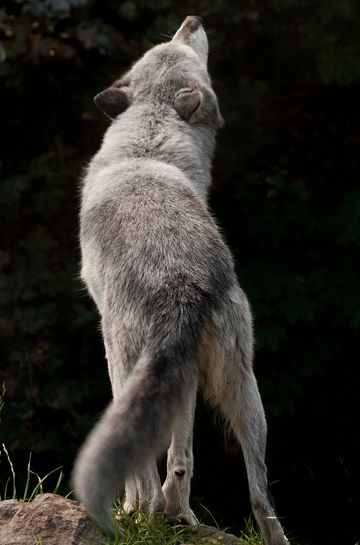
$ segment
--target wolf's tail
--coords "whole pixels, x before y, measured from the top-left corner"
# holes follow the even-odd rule
[[[170,436],[171,426],[182,405],[186,393],[197,376],[196,353],[198,346],[204,317],[207,313],[203,305],[198,301],[192,308],[185,308],[183,304],[170,314],[162,312],[157,324],[153,324],[151,340],[124,384],[121,397],[110,404],[101,419],[91,432],[82,447],[75,463],[72,479],[76,495],[99,524],[112,531],[110,511],[111,504],[116,494],[122,494],[124,490],[125,477],[146,463],[147,459],[164,451]]]

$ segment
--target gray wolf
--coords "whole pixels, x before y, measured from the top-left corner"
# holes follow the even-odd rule
[[[190,481],[193,471],[192,432],[197,387],[199,383],[207,399],[221,411],[242,447],[246,464],[253,511],[268,545],[285,545],[287,541],[269,500],[265,463],[266,421],[252,366],[253,352],[252,318],[248,301],[237,280],[231,255],[208,208],[206,200],[211,180],[211,165],[215,144],[215,133],[223,122],[207,69],[208,42],[200,17],[188,16],[171,41],[152,48],[118,81],[95,97],[95,102],[112,120],[101,147],[90,163],[82,186],[81,228],[82,276],[99,310],[113,396],[113,400],[84,443],[75,463],[73,481],[76,494],[100,525],[111,530],[110,506],[116,493],[126,493],[125,508],[130,511],[138,506],[146,506],[151,513],[163,512],[172,517],[180,517],[190,524],[198,522],[189,505]],[[162,487],[155,459],[168,448],[167,477]]]

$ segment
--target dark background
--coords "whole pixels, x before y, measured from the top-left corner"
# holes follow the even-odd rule
[[[22,492],[29,453],[33,452],[31,467],[41,475],[62,464],[66,475],[62,492],[67,492],[71,463],[82,440],[109,399],[110,391],[96,311],[78,280],[78,241],[79,177],[88,160],[98,148],[108,123],[95,108],[91,98],[129,67],[145,50],[172,35],[187,14],[203,15],[210,43],[210,70],[227,126],[219,133],[211,205],[234,254],[241,283],[252,303],[256,327],[256,370],[269,423],[268,460],[271,490],[288,534],[305,544],[354,545],[359,536],[360,504],[359,481],[359,411],[357,369],[359,361],[360,292],[359,288],[360,200],[359,171],[360,3],[356,0],[181,1],[4,0],[0,5],[0,86],[1,90],[0,277],[0,378],[7,386],[0,431],[16,470],[19,496]],[[211,511],[220,525],[239,531],[250,512],[245,471],[240,450],[230,438],[224,442],[221,426],[213,422],[213,415],[200,401],[195,432],[195,471],[192,502],[205,521],[211,522],[201,503]],[[10,472],[4,451],[1,458],[1,495]]]

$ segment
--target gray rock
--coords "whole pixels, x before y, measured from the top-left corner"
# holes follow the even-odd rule
[[[102,545],[104,541],[104,536],[79,503],[55,494],[39,494],[32,502],[26,503],[15,500],[0,501],[0,545]],[[192,539],[196,542],[202,538],[207,538],[205,543],[216,545],[242,545],[243,541],[230,534],[221,531],[213,527],[202,525],[189,527],[186,533],[188,539]]]
[[[187,532],[188,536],[193,535],[196,542],[200,538],[207,538],[206,541],[207,544],[220,545],[244,545],[244,541],[231,534],[229,534],[214,527],[201,524],[196,526],[189,527]],[[180,544],[183,545],[192,545],[190,544]]]
[[[103,536],[78,502],[72,501],[55,494],[40,494],[30,503],[25,503],[15,500],[7,500],[0,502],[0,545],[100,545],[104,541]]]

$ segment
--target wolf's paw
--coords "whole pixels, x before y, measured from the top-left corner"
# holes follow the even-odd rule
[[[200,523],[199,522],[192,510],[189,508],[187,509],[182,512],[175,515],[166,513],[166,511],[165,510],[165,515],[171,523],[178,524],[183,524],[191,526],[197,525]]]

